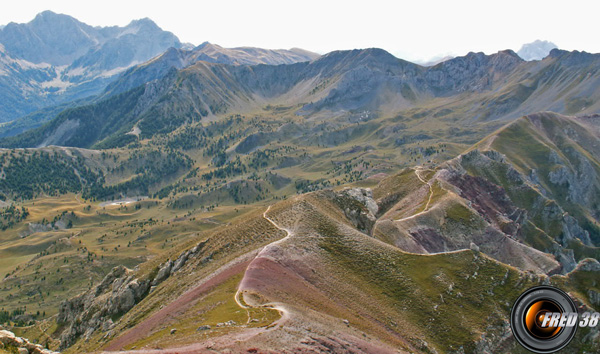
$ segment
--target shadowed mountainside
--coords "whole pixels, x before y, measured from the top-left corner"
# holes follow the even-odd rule
[[[134,84],[121,84],[119,92],[110,89],[103,96],[122,92],[124,87],[130,89],[165,75],[172,66],[179,69],[201,60],[218,63],[245,65],[262,63],[272,65],[287,64],[315,59],[320,55],[296,48],[285,50],[271,50],[247,47],[227,49],[210,43],[205,43],[191,50],[181,49],[185,46],[174,34],[162,30],[151,20],[147,18],[133,21],[125,27],[92,27],[70,16],[46,11],[39,14],[31,21],[23,24],[9,23],[0,30],[0,122],[7,122],[49,106],[53,106],[104,93],[107,86],[129,68],[146,62],[150,59],[159,56],[146,65],[128,73],[127,77],[136,76],[133,80]],[[15,124],[26,128],[39,126],[41,121],[54,117],[50,114],[41,119],[24,119]],[[160,72],[154,77],[152,71]]]
[[[141,137],[150,138],[158,133],[167,133],[187,124],[192,124],[206,118],[227,114],[259,111],[269,107],[285,107],[288,112],[311,119],[343,120],[354,112],[372,112],[371,116],[411,115],[424,121],[433,119],[449,126],[493,126],[496,121],[507,121],[532,112],[550,110],[562,113],[598,112],[598,75],[594,74],[599,63],[598,55],[554,50],[542,62],[525,62],[510,50],[487,56],[481,53],[472,53],[426,68],[398,59],[380,49],[359,50],[332,52],[311,62],[272,66],[268,65],[244,66],[199,62],[178,71],[167,57],[180,57],[181,51],[172,50],[144,66],[133,69],[108,89],[111,93],[121,92],[92,105],[66,110],[44,126],[15,137],[1,140],[0,145],[7,147],[33,147],[51,144],[68,146],[89,147],[104,141],[100,146],[121,146],[130,140],[124,135],[136,126],[141,129]],[[143,78],[156,79],[131,90],[132,85],[145,81],[137,75],[141,69]],[[107,120],[105,116],[119,116],[118,120]],[[100,115],[82,113],[99,110]],[[88,135],[93,125],[95,134]]]
[[[51,106],[98,94],[119,74],[130,66],[143,62],[163,52],[170,47],[179,47],[183,44],[172,33],[164,31],[149,19],[136,20],[124,27],[91,27],[67,15],[46,11],[37,15],[31,22],[23,24],[11,23],[0,29],[0,43],[3,47],[3,58],[0,64],[0,70],[3,74],[0,81],[0,121],[5,122],[25,115],[47,106]]]

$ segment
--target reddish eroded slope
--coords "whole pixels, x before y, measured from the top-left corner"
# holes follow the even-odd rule
[[[350,291],[357,291],[334,276],[336,270],[328,268],[327,260],[318,245],[321,240],[329,236],[314,227],[314,223],[334,221],[326,216],[319,204],[325,204],[329,211],[336,209],[325,200],[312,197],[299,197],[286,208],[279,206],[274,210],[265,212],[265,217],[279,228],[288,232],[288,237],[266,246],[249,265],[239,287],[245,303],[251,306],[266,306],[278,309],[284,315],[271,332],[263,333],[261,341],[268,345],[260,348],[270,349],[276,352],[330,352],[367,353],[397,353],[398,349],[383,343],[394,343],[395,347],[406,348],[407,344],[398,333],[391,334],[375,323],[365,326],[363,316],[372,316],[376,312],[369,312],[360,301],[347,301],[353,298],[368,301],[365,296],[348,296]],[[368,238],[342,223],[349,233],[362,238]],[[375,339],[363,332],[376,335]],[[343,219],[343,215],[337,214],[337,218]],[[357,328],[353,324],[361,324]]]
[[[377,221],[372,232],[374,236],[407,252],[430,254],[468,249],[476,249],[506,264],[512,265],[521,269],[550,274],[557,272],[562,268],[553,256],[533,248],[519,240],[520,230],[527,217],[527,212],[515,206],[503,188],[481,177],[468,174],[461,166],[461,158],[459,157],[430,172],[426,180],[415,181],[404,177],[404,181],[415,186],[410,190],[405,186],[399,187],[405,190],[398,199]],[[376,189],[375,195],[386,196],[397,194],[394,190],[396,187],[384,181]],[[428,195],[423,194],[425,184],[430,186]],[[378,188],[384,188],[387,192],[377,191]],[[415,174],[420,170],[416,168]]]
[[[215,287],[221,284],[231,277],[244,271],[248,265],[253,254],[248,255],[248,256],[226,265],[209,278],[201,282],[195,287],[185,293],[167,305],[112,341],[103,349],[110,351],[120,350],[126,346],[130,345],[145,337],[162,325],[169,319],[184,313],[197,301],[204,295],[211,291]]]
[[[321,191],[295,197],[266,208],[261,219],[280,235],[255,250],[249,258],[223,277],[239,277],[238,293],[231,291],[227,297],[238,300],[238,312],[266,308],[276,309],[282,316],[263,326],[252,328],[244,324],[236,326],[229,331],[188,345],[168,341],[168,334],[163,337],[164,350],[143,349],[137,353],[202,353],[208,351],[274,353],[342,352],[347,353],[426,352],[476,352],[484,348],[491,352],[511,352],[515,344],[507,330],[506,320],[511,301],[528,287],[562,278],[545,276],[560,270],[560,265],[553,255],[540,251],[528,243],[532,226],[543,237],[549,237],[540,229],[536,229],[528,209],[515,203],[515,195],[537,200],[538,190],[498,152],[473,150],[436,168],[406,170],[381,182],[372,192],[379,209],[369,212],[370,194],[366,192]],[[131,341],[113,342],[109,348],[130,344],[152,332],[169,311],[186,311],[198,299],[184,294],[165,309],[152,315],[122,337]],[[197,288],[199,297],[211,290],[210,284],[200,284]],[[355,195],[359,206],[347,199],[350,194]]]
[[[481,177],[477,176],[454,174],[447,181],[451,184],[459,189],[460,196],[470,202],[471,207],[477,211],[486,221],[510,236],[515,236],[519,226],[518,222],[522,214],[526,213],[526,211],[518,208],[513,204],[503,188]]]
[[[352,353],[444,352],[464,345],[467,351],[475,349],[482,329],[489,325],[491,315],[498,323],[488,333],[500,330],[505,313],[504,299],[517,296],[520,289],[542,280],[496,262],[482,253],[466,250],[430,255],[410,254],[357,230],[347,215],[352,215],[338,206],[336,193],[325,191],[300,196],[276,204],[266,210],[262,217],[285,235],[248,254],[249,259],[221,267],[222,271],[207,282],[202,282],[193,290],[173,300],[166,300],[171,304],[152,315],[109,345],[107,349],[122,348],[153,332],[161,320],[169,318],[168,314],[188,309],[216,284],[243,274],[239,286],[239,310],[263,308],[274,308],[283,315],[268,325],[253,328],[239,323],[228,330],[188,344],[169,341],[168,331],[159,345],[138,347],[133,353],[202,353],[206,352],[311,353],[339,352]],[[431,209],[419,217],[407,220],[413,223],[440,213],[439,202],[448,199],[435,197]],[[500,251],[515,252],[509,247],[515,241],[498,234],[498,242],[492,244]],[[460,310],[462,315],[454,321],[447,320]],[[227,296],[231,301],[238,296],[232,289]]]

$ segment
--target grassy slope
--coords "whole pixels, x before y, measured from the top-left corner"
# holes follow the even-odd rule
[[[307,325],[316,335],[328,334],[323,328],[329,326],[337,333],[364,333],[371,339],[421,351],[428,351],[418,337],[432,338],[428,345],[446,351],[462,345],[472,349],[481,332],[501,331],[501,327],[487,328],[486,316],[491,314],[506,315],[512,302],[521,290],[539,281],[481,255],[469,251],[433,256],[421,256],[404,253],[352,230],[340,211],[323,196],[302,197],[312,205],[310,212],[294,210],[295,201],[286,201],[273,211],[276,216],[290,209],[294,218],[303,222],[289,224],[300,228],[297,240],[290,239],[285,249],[292,253],[284,255],[281,261],[303,277],[329,301],[306,303],[306,290],[290,294],[284,286],[276,291],[259,294],[261,298],[273,301],[280,299],[301,309],[310,308],[312,312],[306,313]],[[91,210],[84,210],[85,205],[75,205],[76,199],[72,196],[67,208],[76,209],[82,223],[71,231],[85,231],[82,241],[85,246],[98,252],[103,251],[97,240],[110,224],[114,234],[106,237],[105,247],[122,244],[120,252],[136,254],[140,249],[123,250],[126,241],[135,240],[143,231],[129,228],[127,223],[136,220],[147,220],[152,215],[161,215],[160,222],[147,230],[152,236],[142,252],[163,254],[140,266],[140,275],[150,272],[167,257],[174,257],[184,248],[207,236],[214,240],[215,260],[207,264],[196,263],[188,267],[196,271],[172,278],[118,322],[117,331],[133,327],[157,311],[161,304],[170,302],[203,277],[235,257],[262,246],[278,234],[260,217],[261,209],[256,210],[215,234],[208,232],[198,233],[198,228],[211,227],[192,219],[199,216],[228,220],[237,213],[234,206],[222,206],[211,214],[194,214],[179,219],[183,211],[166,208],[162,202],[147,209],[113,207],[103,210],[95,202]],[[212,290],[175,320],[148,336],[127,346],[163,346],[173,342],[167,331],[176,326],[181,336],[194,333],[189,341],[218,336],[246,329],[238,326],[196,334],[194,327],[202,323],[212,324],[231,319],[243,322],[244,312],[234,306],[233,295],[240,278],[239,274]],[[386,197],[396,200],[423,186],[411,169],[385,181],[375,192],[377,199]],[[62,197],[29,205],[36,218],[56,210],[69,199]],[[78,343],[71,351],[86,351],[106,344],[99,333],[91,341]],[[461,313],[461,324],[467,331],[458,331],[449,321],[450,313]],[[295,263],[286,263],[297,257],[316,269],[310,276]],[[449,217],[463,222],[466,214],[458,208],[448,210]],[[564,286],[571,289],[580,289],[581,280],[573,279]],[[264,322],[255,323],[257,328],[277,318],[265,313]],[[351,329],[339,324],[341,319],[350,319]],[[443,193],[436,193],[435,201],[444,200]],[[246,238],[249,229],[257,238]],[[275,217],[282,224],[292,221]],[[176,240],[171,237],[175,233],[183,235]],[[255,221],[264,226],[252,226]],[[423,313],[430,319],[424,322]],[[507,281],[501,283],[507,273]],[[422,177],[431,178],[431,173]]]
[[[0,274],[11,272],[18,266],[17,278],[3,282],[0,291],[14,296],[2,304],[8,308],[26,305],[30,311],[45,311],[50,315],[58,302],[67,294],[84,290],[89,287],[89,277],[95,283],[115,264],[124,263],[132,267],[150,256],[177,249],[189,239],[194,239],[196,233],[216,227],[215,223],[229,222],[232,217],[255,207],[237,205],[227,190],[229,182],[250,177],[251,173],[230,177],[200,191],[206,197],[189,206],[173,209],[174,204],[196,198],[199,192],[194,190],[178,190],[156,206],[142,203],[142,209],[108,208],[104,210],[95,201],[89,211],[72,195],[55,198],[44,198],[22,204],[30,209],[32,216],[23,223],[3,234],[1,247]],[[465,137],[451,130],[456,115],[464,113],[457,110],[445,116],[439,110],[448,103],[442,99],[430,103],[431,107],[415,109],[396,116],[382,114],[366,123],[348,123],[345,117],[321,121],[314,117],[307,120],[295,118],[266,110],[256,114],[257,119],[226,127],[223,133],[244,132],[235,138],[227,152],[230,157],[240,156],[245,161],[250,161],[252,154],[237,154],[234,150],[235,145],[258,129],[272,131],[277,138],[253,148],[261,151],[292,146],[296,149],[283,154],[297,159],[298,164],[279,168],[282,156],[269,160],[266,168],[286,178],[312,180],[327,178],[334,186],[338,180],[343,185],[353,180],[352,173],[363,171],[363,177],[393,171],[401,167],[429,161],[442,161],[464,148],[469,140],[487,133],[494,125],[479,125]],[[530,126],[520,126],[521,121],[511,129],[506,129],[501,137],[493,140],[491,147],[507,154],[518,169],[526,173],[550,152],[548,139]],[[386,182],[391,186],[375,189],[376,199],[388,197],[391,203],[419,188],[423,188],[423,195],[417,203],[419,212],[426,204],[427,191],[411,170],[407,170]],[[80,217],[73,230],[38,233],[21,240],[17,233],[26,228],[26,223],[52,218],[62,210],[73,211]],[[167,139],[179,136],[182,132],[178,130],[153,141],[141,141],[139,148],[108,150],[118,156],[116,164],[109,158],[104,161],[98,156],[88,159],[101,169],[114,168],[126,162],[133,153],[147,147],[166,144]],[[36,285],[36,277],[46,276],[53,283],[62,278],[55,269],[78,272],[72,283],[52,285],[50,296],[27,295]],[[215,169],[201,149],[191,149],[184,152],[195,160],[193,168],[199,168],[199,174]],[[284,198],[296,192],[292,182],[278,190],[268,183],[263,186],[270,189],[268,197]],[[113,171],[106,176],[111,185],[130,178],[136,165],[127,165],[125,172]],[[179,182],[180,186],[193,187],[206,183],[197,177],[178,176],[167,182]],[[551,241],[548,235],[532,226],[529,243],[543,245]],[[488,171],[477,171],[501,185],[507,183],[504,169],[493,175]],[[431,133],[428,139],[397,145],[398,137],[413,137],[425,132]],[[277,133],[293,119],[304,134]],[[463,222],[466,214],[459,208],[448,209],[450,218]],[[88,262],[87,253],[76,250],[85,247],[105,260]],[[583,246],[573,245],[579,257],[598,253]],[[127,225],[152,218],[161,221],[143,228]],[[442,186],[434,183],[436,193],[433,203],[446,199]],[[208,212],[200,207],[216,201],[221,205],[214,211]],[[59,251],[51,243],[62,238],[69,239]],[[436,148],[440,152],[426,157],[420,148]],[[54,252],[28,263],[36,254],[47,249]],[[254,203],[257,193],[244,191],[243,197]],[[522,206],[532,203],[528,194],[521,194]],[[541,164],[538,169],[544,173],[552,169]],[[342,167],[350,160],[350,174]],[[412,215],[412,211],[406,211],[397,217]],[[143,242],[133,242],[143,235]],[[394,187],[397,192],[386,195]],[[42,264],[37,275],[35,268]],[[578,149],[585,156],[591,154]],[[565,198],[560,196],[561,206]],[[545,230],[552,230],[551,224]],[[70,267],[76,264],[84,267]]]
[[[368,341],[381,341],[397,347],[424,353],[433,348],[441,352],[456,351],[462,346],[466,352],[474,351],[482,333],[502,335],[512,303],[522,291],[543,281],[544,277],[528,275],[477,252],[465,251],[428,256],[409,254],[355,231],[325,193],[316,193],[278,204],[269,215],[280,225],[294,230],[294,235],[270,254],[276,264],[287,272],[284,279],[280,273],[262,273],[258,270],[246,271],[245,277],[263,279],[246,288],[252,298],[260,303],[282,303],[289,307],[293,320],[238,345],[237,349],[255,347],[276,349],[280,345],[300,345],[298,335],[344,337],[364,334]],[[246,315],[232,300],[242,274],[238,273],[193,303],[190,308],[155,329],[150,336],[129,344],[125,347],[168,347],[173,345],[170,327],[182,332],[174,335],[182,340],[177,345],[213,338],[243,333],[253,327],[268,326],[276,317],[263,317],[264,321],[248,326],[241,325]],[[156,304],[173,302],[181,291],[174,290],[182,284],[195,284],[211,269],[226,263],[228,257],[207,266],[192,266],[197,272],[188,272],[167,281],[162,288],[121,319],[119,327],[128,328],[149,315]],[[567,277],[554,277],[553,281],[570,291],[575,291],[585,300],[588,296],[580,290],[590,281],[582,274],[574,274]],[[234,319],[237,325],[196,332],[196,326]],[[86,344],[79,344],[71,350],[78,351],[92,349],[100,335]],[[515,343],[511,339],[497,350],[520,352]],[[302,279],[292,286],[285,279]],[[227,229],[222,233],[237,237]],[[342,319],[350,321],[348,327],[343,324]],[[276,269],[265,264],[266,269]],[[421,338],[427,338],[427,345]]]
[[[600,234],[600,228],[590,211],[596,209],[599,204],[600,184],[595,176],[600,176],[600,151],[595,143],[598,139],[598,134],[579,123],[578,119],[566,117],[551,113],[542,113],[520,119],[484,140],[475,146],[484,149],[493,149],[505,155],[507,159],[518,171],[527,176],[535,168],[541,187],[550,193],[550,200],[545,203],[556,203],[578,220],[580,224],[589,231],[593,240],[597,241]],[[572,199],[569,195],[568,185],[560,185],[550,181],[550,174],[564,165],[577,176],[579,185],[591,181],[584,192],[588,196],[586,202]],[[535,185],[528,190],[518,189],[519,193],[514,193],[510,196],[518,206],[529,209],[535,204],[540,192]],[[494,176],[489,176],[489,171],[478,171],[505,188],[509,192],[518,190],[511,188],[511,181],[507,180],[506,171],[500,171]],[[551,224],[546,227],[537,215],[536,224],[554,238],[558,237],[561,230]],[[597,257],[597,251],[583,245],[575,245],[579,254]],[[589,164],[592,175],[581,172],[584,163]],[[559,163],[554,162],[553,154],[560,159]]]

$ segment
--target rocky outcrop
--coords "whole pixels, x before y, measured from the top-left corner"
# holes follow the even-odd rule
[[[24,338],[16,336],[15,334],[9,331],[5,330],[0,330],[0,349],[14,349],[20,354],[22,353],[27,354],[59,354],[51,350],[47,349],[40,345],[32,343],[28,340]]]
[[[112,317],[119,316],[128,311],[147,294],[151,284],[149,280],[139,280],[134,277],[134,272],[122,266],[118,266],[111,271],[96,288],[79,296],[61,303],[57,320],[58,323],[68,325],[60,337],[61,350],[73,344],[81,334],[87,339],[98,329],[107,327],[106,322]]]
[[[590,236],[588,231],[583,229],[575,218],[569,215],[565,215],[562,220],[563,236],[562,243],[566,246],[570,240],[572,240],[576,238],[582,241],[586,245],[593,246]]]
[[[503,352],[515,342],[512,341],[513,337],[508,319],[503,318],[501,322],[497,324],[488,326],[480,338],[476,343],[476,348],[475,352],[480,353],[492,353]]]
[[[580,271],[595,272],[599,272],[600,274],[600,262],[595,259],[588,258],[583,260],[577,265],[576,270]]]
[[[568,154],[571,155],[569,161],[565,161],[554,151],[550,152],[549,161],[557,165],[548,175],[549,180],[552,184],[566,188],[568,193],[567,198],[571,202],[590,206],[593,199],[594,184],[598,182],[598,174],[588,159],[579,152],[572,149],[566,149]]]
[[[336,202],[344,212],[345,216],[353,223],[356,228],[365,233],[370,234],[374,225],[377,220],[376,215],[379,209],[378,205],[373,198],[372,190],[368,188],[348,188],[336,194],[334,199]]]
[[[171,272],[174,273],[181,269],[185,264],[189,257],[191,253],[191,250],[188,251],[181,254],[180,255],[174,263],[172,268]]]
[[[173,266],[173,261],[169,260],[168,261],[161,265],[155,279],[153,281],[151,285],[156,286],[169,277],[171,273]]]
[[[600,292],[599,292],[592,290],[588,290],[588,294],[587,294],[592,305],[596,307],[600,306]]]
[[[175,261],[169,260],[162,264],[154,276],[139,279],[134,271],[122,266],[117,266],[94,288],[74,298],[62,302],[60,306],[57,321],[60,325],[64,325],[65,329],[60,337],[61,349],[67,348],[72,345],[82,336],[87,339],[98,331],[110,331],[114,326],[113,319],[121,316],[126,313],[147,296],[149,292],[176,272],[182,269],[189,259],[199,254],[206,243],[205,240],[189,250],[182,252]]]

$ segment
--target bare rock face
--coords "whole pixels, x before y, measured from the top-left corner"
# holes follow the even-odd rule
[[[367,207],[370,214],[369,215],[373,216],[377,214],[379,208],[376,202],[373,198],[372,190],[369,188],[364,189],[362,188],[352,188],[345,191],[346,195],[350,196],[360,202]]]
[[[585,245],[594,246],[590,238],[589,232],[583,229],[579,224],[575,218],[569,215],[565,215],[563,218],[563,224],[562,222],[563,230],[563,242],[565,242],[576,238],[582,241]]]
[[[594,246],[589,232],[583,229],[576,218],[568,214],[554,198],[553,193],[566,192],[568,200],[586,205],[593,202],[590,199],[594,186],[588,181],[597,179],[594,171],[590,171],[590,163],[577,152],[571,152],[577,161],[572,169],[554,150],[549,155],[547,160],[557,166],[549,175],[548,179],[552,185],[548,190],[543,189],[537,171],[531,170],[528,176],[522,174],[514,168],[505,156],[494,150],[485,151],[473,150],[459,158],[460,165],[448,167],[449,172],[439,175],[461,190],[460,195],[471,202],[471,206],[501,231],[511,237],[527,244],[527,238],[523,231],[527,223],[537,219],[539,224],[546,232],[557,231],[552,225],[560,225],[562,231],[550,246],[539,250],[552,254],[561,265],[563,273],[573,270],[577,264],[573,250],[569,249],[572,240],[576,239],[588,246]],[[473,177],[461,171],[468,168],[480,171],[486,171],[497,177],[498,181],[480,177]],[[530,202],[520,197],[526,193],[536,195]],[[505,188],[496,184],[501,180],[505,181]]]
[[[490,325],[486,330],[481,336],[479,340],[476,344],[476,352],[481,353],[491,353],[500,352],[502,348],[508,345],[511,341],[512,337],[512,333],[508,319],[502,319],[501,323],[494,325]]]
[[[61,349],[67,348],[75,343],[80,337],[89,338],[97,331],[110,331],[114,326],[113,318],[122,316],[130,310],[150,293],[151,289],[157,286],[177,271],[182,269],[189,258],[198,255],[206,243],[205,240],[189,250],[182,252],[176,261],[168,260],[160,266],[158,271],[154,277],[141,279],[137,278],[135,272],[123,266],[117,266],[94,288],[78,296],[61,303],[57,319],[58,323],[66,327],[60,337]]]
[[[347,218],[361,231],[370,234],[371,231],[377,219],[375,215],[379,212],[379,207],[373,197],[371,189],[355,188],[350,188],[337,193],[333,200],[341,207]]]
[[[572,202],[591,206],[594,184],[598,179],[598,175],[588,159],[579,152],[572,150],[567,151],[573,158],[568,161],[564,161],[556,152],[552,151],[549,157],[549,161],[559,166],[549,173],[548,177],[551,183],[567,188],[568,194],[567,199]]]
[[[65,348],[73,344],[78,337],[82,335],[88,338],[98,329],[108,327],[104,324],[113,316],[121,315],[129,310],[146,295],[150,287],[150,280],[142,280],[134,279],[133,271],[119,265],[111,271],[97,287],[79,296],[61,303],[57,320],[58,323],[68,325],[61,336],[61,348]]]
[[[157,274],[155,279],[153,280],[152,285],[155,286],[159,284],[170,276],[172,268],[173,268],[173,261],[168,260],[170,261],[168,261],[162,265]]]
[[[6,330],[0,330],[0,348],[12,347],[16,348],[18,353],[29,354],[58,354],[58,353],[45,348],[39,344],[35,344],[31,343],[26,339],[21,337],[17,337],[14,333]]]
[[[175,262],[174,262],[172,270],[173,273],[176,272],[183,267],[191,253],[191,250],[181,254]]]

